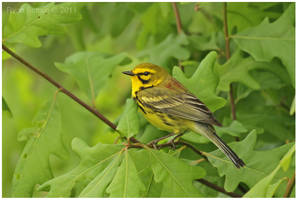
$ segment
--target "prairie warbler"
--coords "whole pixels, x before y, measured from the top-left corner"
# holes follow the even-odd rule
[[[234,152],[216,133],[213,125],[222,126],[214,117],[210,110],[206,107],[204,103],[202,102],[190,92],[180,83],[175,79],[164,69],[156,65],[148,63],[138,64],[132,71],[125,71],[124,74],[131,76],[132,84],[132,95],[146,119],[152,124],[162,130],[165,130],[175,134],[180,135],[186,130],[189,129],[206,137],[216,145],[234,164],[238,168],[239,168],[245,165],[244,163]]]

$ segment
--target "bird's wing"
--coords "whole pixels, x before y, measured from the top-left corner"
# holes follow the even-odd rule
[[[211,112],[200,100],[190,93],[177,91],[171,89],[160,87],[152,87],[154,88],[149,88],[138,92],[137,97],[141,104],[150,108],[153,110],[161,112],[166,113],[173,116],[189,120],[199,122],[221,126],[221,124],[216,120]]]

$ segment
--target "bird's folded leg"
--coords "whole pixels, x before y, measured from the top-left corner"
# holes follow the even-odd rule
[[[169,137],[173,136],[174,134],[175,133],[171,133],[167,135],[156,139],[148,143],[148,146],[152,146],[154,149],[158,149],[157,144],[158,142]]]

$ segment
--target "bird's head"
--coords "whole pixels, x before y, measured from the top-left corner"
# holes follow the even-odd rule
[[[164,81],[169,76],[170,76],[168,72],[164,69],[156,65],[149,63],[144,63],[137,65],[133,70],[129,71],[124,71],[123,73],[127,75],[131,76],[132,84],[132,92],[138,91],[144,88],[153,87],[158,85]]]

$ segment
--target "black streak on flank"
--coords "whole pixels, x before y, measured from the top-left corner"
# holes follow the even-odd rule
[[[141,105],[140,106],[141,102],[138,97],[136,92],[136,95],[134,99],[136,100],[137,104],[138,107],[142,110],[145,115],[146,113],[146,112],[142,106]]]

